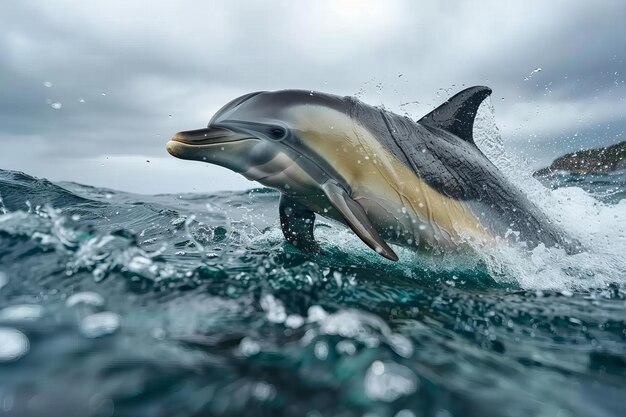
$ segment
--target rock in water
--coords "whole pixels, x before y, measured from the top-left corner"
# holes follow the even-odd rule
[[[607,147],[591,149],[567,154],[555,159],[550,166],[536,171],[534,175],[539,176],[547,175],[556,171],[567,171],[575,173],[587,174],[592,173],[602,173],[622,170],[626,170],[626,141]]]

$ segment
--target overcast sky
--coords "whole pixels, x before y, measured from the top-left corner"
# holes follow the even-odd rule
[[[3,1],[0,7],[0,168],[18,170],[37,176],[144,193],[248,189],[254,184],[225,169],[198,162],[176,160],[165,152],[165,142],[176,131],[204,127],[213,113],[230,99],[251,91],[302,88],[344,95],[358,94],[363,101],[420,117],[463,87],[478,84],[491,86],[496,119],[508,150],[529,159],[533,167],[543,166],[557,156],[571,150],[609,144],[625,139],[626,119],[626,1],[429,1],[376,1],[354,0],[312,1],[211,1],[105,0]]]

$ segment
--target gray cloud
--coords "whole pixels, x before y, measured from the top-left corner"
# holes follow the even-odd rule
[[[625,6],[622,1],[580,2],[458,2],[385,2],[346,0],[306,2],[276,1],[184,1],[161,4],[147,1],[42,1],[6,2],[0,8],[0,166],[59,180],[70,180],[142,192],[236,189],[248,188],[252,184],[220,168],[172,159],[164,153],[164,142],[175,131],[204,126],[214,111],[231,98],[256,89],[306,88],[344,95],[359,93],[364,101],[419,117],[465,85],[486,84],[494,89],[492,104],[507,147],[540,165],[567,150],[624,140],[626,97],[624,52],[626,48]],[[62,108],[54,110],[50,104],[60,102]]]

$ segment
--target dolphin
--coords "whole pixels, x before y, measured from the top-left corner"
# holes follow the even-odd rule
[[[541,244],[562,247],[571,252],[576,250],[577,242],[567,238],[520,190],[513,186],[476,145],[473,138],[474,119],[480,104],[492,93],[489,87],[475,86],[461,91],[418,121],[364,103],[355,98],[302,90],[261,91],[244,95],[227,103],[210,120],[207,128],[176,133],[167,144],[167,152],[178,158],[202,161],[231,169],[249,179],[280,191],[279,215],[283,234],[287,241],[300,250],[312,253],[323,252],[314,238],[315,213],[347,225],[370,249],[395,262],[398,258],[390,243],[421,251],[437,253],[516,240],[531,248]]]

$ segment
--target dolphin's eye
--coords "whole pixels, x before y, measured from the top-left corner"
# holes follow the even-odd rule
[[[279,140],[283,139],[286,135],[286,133],[287,133],[285,129],[280,127],[273,127],[269,129],[269,134],[271,138],[275,140]]]

